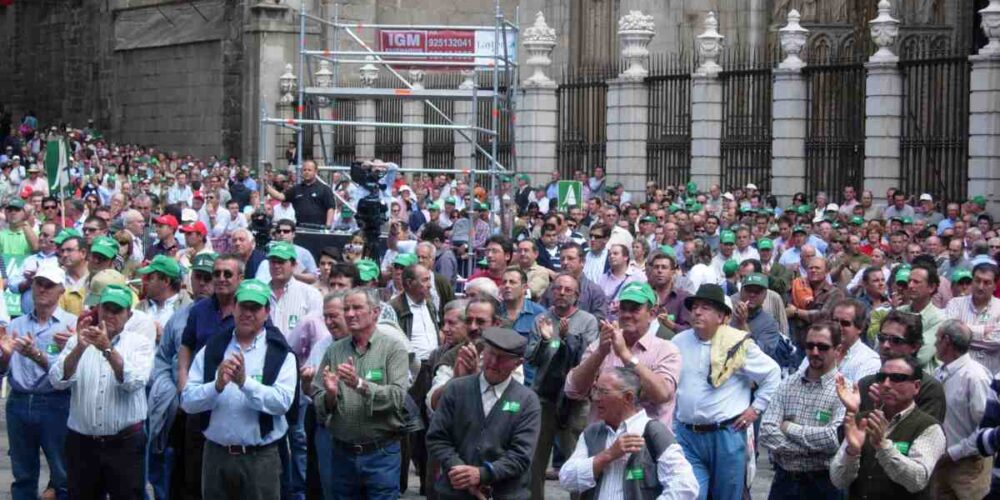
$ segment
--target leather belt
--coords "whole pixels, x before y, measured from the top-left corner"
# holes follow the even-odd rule
[[[208,440],[207,443],[215,447],[223,449],[230,455],[253,455],[268,450],[276,445],[277,441],[264,445],[222,445]]]
[[[143,422],[139,422],[134,424],[133,424],[126,427],[117,433],[112,435],[94,436],[81,434],[82,437],[95,442],[102,443],[112,442],[124,439],[142,431],[144,426]]]
[[[736,416],[721,422],[708,424],[696,424],[680,423],[686,428],[696,433],[710,433],[725,429],[740,417]]]
[[[350,443],[334,439],[333,443],[338,449],[354,455],[362,455],[370,453],[383,448],[388,445],[397,442],[398,438],[392,438],[390,439],[386,439],[370,441],[362,443]]]

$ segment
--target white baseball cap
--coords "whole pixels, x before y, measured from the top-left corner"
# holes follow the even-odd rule
[[[924,193],[920,195],[919,201],[933,201],[933,196],[928,193]]]
[[[194,222],[198,220],[198,213],[194,209],[188,208],[182,209],[181,220],[182,223]]]
[[[758,190],[757,186],[756,185],[752,183],[748,183],[746,186],[746,189],[749,190]]]
[[[730,201],[735,201],[735,199],[734,195],[729,192],[727,192],[722,195],[722,198],[726,199]]]
[[[47,260],[39,266],[34,276],[34,279],[43,278],[56,284],[63,285],[65,282],[66,275],[64,270],[60,268],[57,262],[53,260]]]
[[[825,211],[839,211],[840,207],[836,204],[835,203],[831,203],[826,206]]]

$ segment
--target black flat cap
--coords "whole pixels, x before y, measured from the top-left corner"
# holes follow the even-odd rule
[[[525,352],[527,343],[527,339],[511,329],[494,327],[485,329],[482,335],[483,340],[490,345],[509,354],[516,356],[523,356]]]

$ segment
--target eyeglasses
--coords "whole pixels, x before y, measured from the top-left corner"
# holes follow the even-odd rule
[[[602,234],[592,234],[590,235],[591,239],[603,239],[607,238],[607,236]]]
[[[902,345],[911,343],[903,337],[895,336],[885,335],[877,334],[877,340],[879,344],[885,343],[887,342],[893,345]]]
[[[809,352],[817,348],[820,352],[828,352],[832,347],[831,345],[827,344],[820,343],[806,342],[805,347],[806,352]]]
[[[58,205],[47,205],[43,206],[43,209],[48,210],[53,209],[57,209],[58,207]]]
[[[875,374],[876,382],[881,383],[887,379],[894,383],[900,383],[915,380],[915,378],[913,375],[900,373],[891,373],[879,372]]]
[[[854,322],[851,320],[840,319],[838,320],[837,320],[842,327],[846,328],[854,326]]]
[[[233,271],[225,270],[214,270],[212,274],[214,278],[224,278],[228,279],[232,278],[236,275]]]

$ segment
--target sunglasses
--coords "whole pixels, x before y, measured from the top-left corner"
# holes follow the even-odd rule
[[[52,209],[57,209],[58,207],[58,205],[47,205],[43,206],[43,209],[47,210]]]
[[[214,278],[218,278],[222,277],[228,279],[232,278],[236,275],[233,271],[225,270],[214,270],[212,274]]]
[[[881,383],[887,379],[894,383],[899,383],[916,380],[914,376],[909,374],[895,373],[891,373],[879,372],[875,374],[876,382]]]
[[[294,232],[294,230],[292,229],[277,229],[276,232],[280,234],[290,234]]]
[[[877,335],[877,340],[879,344],[885,343],[887,342],[893,345],[902,345],[911,343],[903,337],[896,336],[882,335]]]
[[[854,326],[854,321],[850,320],[839,319],[838,322],[842,327],[846,328]]]
[[[805,342],[805,348],[806,352],[809,352],[817,348],[820,352],[827,352],[833,347],[828,344],[821,343]]]
[[[590,235],[591,239],[603,239],[607,238],[607,236],[602,234],[592,234]]]

